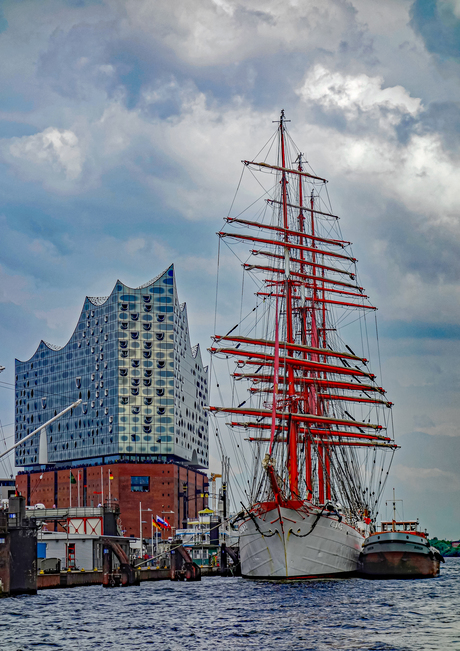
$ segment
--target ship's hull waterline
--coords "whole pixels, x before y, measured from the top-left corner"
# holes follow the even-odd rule
[[[328,512],[308,513],[303,510],[281,507],[268,510],[263,513],[253,513],[243,521],[239,528],[240,538],[240,555],[242,575],[249,579],[292,580],[301,580],[332,577],[345,577],[355,574],[358,568],[358,560],[364,538],[358,531]]]

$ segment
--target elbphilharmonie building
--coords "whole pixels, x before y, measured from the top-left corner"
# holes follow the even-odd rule
[[[67,344],[61,347],[41,341],[34,355],[27,361],[16,360],[16,442],[21,439],[80,397],[82,404],[46,428],[48,461],[56,469],[72,466],[104,465],[119,462],[142,463],[179,463],[195,469],[208,467],[208,421],[203,407],[207,404],[208,386],[207,368],[204,368],[199,347],[190,345],[186,306],[178,301],[173,265],[153,280],[137,288],[130,288],[118,280],[109,296],[86,298],[76,327]],[[41,470],[38,434],[16,449],[16,465],[26,473]]]

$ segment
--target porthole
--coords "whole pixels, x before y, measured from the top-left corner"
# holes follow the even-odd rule
[[[134,395],[139,395],[139,389],[137,388],[132,388],[131,390],[131,394]]]
[[[139,333],[137,331],[133,331],[132,333],[131,331],[131,338],[137,340],[139,337]]]
[[[140,366],[140,360],[133,359],[132,362],[132,366],[136,368]]]
[[[150,312],[152,310],[152,306],[151,304],[147,304],[144,306],[144,310],[147,312]]]
[[[165,361],[161,360],[160,359],[157,363],[157,367],[160,368],[164,368],[165,366]],[[144,354],[145,356],[145,353]]]
[[[124,368],[120,368],[120,375],[124,377],[128,375],[128,369]]]
[[[156,339],[160,341],[164,339],[164,333],[156,333]]]
[[[147,398],[144,398],[144,404],[147,405],[151,405],[153,401],[153,399],[149,397],[145,397]]]
[[[126,350],[123,350],[121,351],[120,352],[122,358],[127,358],[129,353],[130,352]]]
[[[143,323],[142,326],[143,324],[143,329],[147,331],[151,330],[151,324],[149,323]]]
[[[159,388],[155,390],[157,391],[156,392],[157,396],[163,396],[165,391],[164,388]]]
[[[163,322],[165,319],[165,315],[163,314],[158,314],[157,317],[157,321],[159,322]]]
[[[139,318],[139,314],[137,313],[131,313],[131,318],[133,321],[137,321]]]
[[[143,356],[146,360],[147,359],[151,358],[151,351],[143,351]]]
[[[157,414],[162,415],[164,415],[165,411],[165,408],[163,407],[159,407],[157,410]]]

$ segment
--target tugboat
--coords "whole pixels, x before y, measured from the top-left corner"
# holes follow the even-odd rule
[[[438,577],[440,573],[440,564],[444,559],[437,549],[431,546],[428,540],[428,534],[419,530],[419,520],[396,521],[396,502],[393,488],[393,521],[381,521],[381,529],[371,534],[365,539],[359,561],[359,574],[365,578],[374,579],[409,579]]]

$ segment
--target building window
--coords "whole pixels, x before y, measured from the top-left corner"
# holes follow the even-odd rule
[[[150,477],[136,476],[131,476],[131,492],[150,492]]]

